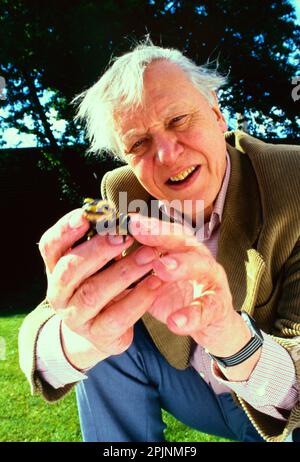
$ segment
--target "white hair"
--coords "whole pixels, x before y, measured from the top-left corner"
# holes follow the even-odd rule
[[[155,60],[167,60],[179,66],[189,78],[192,83],[207,100],[212,107],[215,103],[212,92],[217,90],[221,86],[226,83],[226,79],[215,71],[209,69],[205,66],[199,66],[177,49],[164,48],[153,45],[148,37],[146,40],[140,43],[131,51],[119,57],[114,58],[110,67],[94,85],[74,98],[73,103],[80,103],[74,121],[80,120],[84,121],[88,138],[90,142],[89,152],[98,153],[105,151],[124,161],[123,152],[124,148],[116,130],[114,115],[116,109],[134,108],[141,104],[143,97],[143,77],[146,67]]]

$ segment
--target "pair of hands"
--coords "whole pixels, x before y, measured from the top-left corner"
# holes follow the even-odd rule
[[[98,235],[75,247],[71,247],[89,230],[89,224],[82,214],[82,209],[76,209],[62,218],[42,236],[39,247],[46,267],[48,282],[47,299],[62,320],[62,342],[67,359],[78,369],[89,368],[109,356],[122,353],[131,345],[133,338],[133,326],[147,311],[160,321],[166,324],[171,331],[179,335],[188,335],[214,355],[229,356],[239,350],[250,337],[248,330],[232,305],[232,298],[224,269],[216,261],[207,248],[179,224],[168,224],[170,232],[166,235],[163,222],[138,215],[131,215],[130,231],[134,238],[128,235],[124,243],[122,236]],[[104,266],[132,245],[135,239],[141,243],[141,247],[102,270]],[[129,285],[143,278],[132,290]],[[241,335],[232,335],[238,331]]]

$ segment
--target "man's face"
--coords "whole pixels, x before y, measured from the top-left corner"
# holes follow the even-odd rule
[[[151,63],[147,68],[144,75],[144,93],[143,104],[135,110],[120,111],[116,113],[116,125],[125,148],[125,155],[130,166],[141,183],[148,192],[157,199],[171,201],[175,199],[182,201],[187,199],[204,201],[205,215],[206,220],[210,215],[214,201],[220,189],[226,168],[226,146],[224,136],[227,126],[217,104],[212,108],[207,101],[192,84],[182,70],[177,66],[167,61],[163,60]]]

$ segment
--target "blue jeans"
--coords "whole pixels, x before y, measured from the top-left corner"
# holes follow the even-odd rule
[[[128,350],[122,354],[113,356],[99,363],[87,373],[88,377],[76,386],[76,392],[81,428],[84,441],[95,442],[164,442],[163,432],[165,425],[162,419],[161,409],[164,409],[186,425],[202,432],[239,441],[254,442],[263,441],[241,408],[236,405],[229,392],[217,396],[192,366],[182,371],[171,367],[155,346],[142,321],[135,325],[134,341]]]

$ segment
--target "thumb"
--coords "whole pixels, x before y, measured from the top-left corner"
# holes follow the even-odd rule
[[[169,329],[173,332],[178,335],[189,335],[194,332],[200,329],[202,324],[202,305],[203,303],[199,301],[195,301],[190,305],[179,310],[169,316],[167,320],[167,325]]]
[[[167,322],[168,328],[175,333],[179,335],[191,335],[198,331],[205,329],[212,317],[212,310],[215,304],[215,299],[213,291],[207,291],[205,295],[197,298],[188,306],[174,312],[168,317]]]

